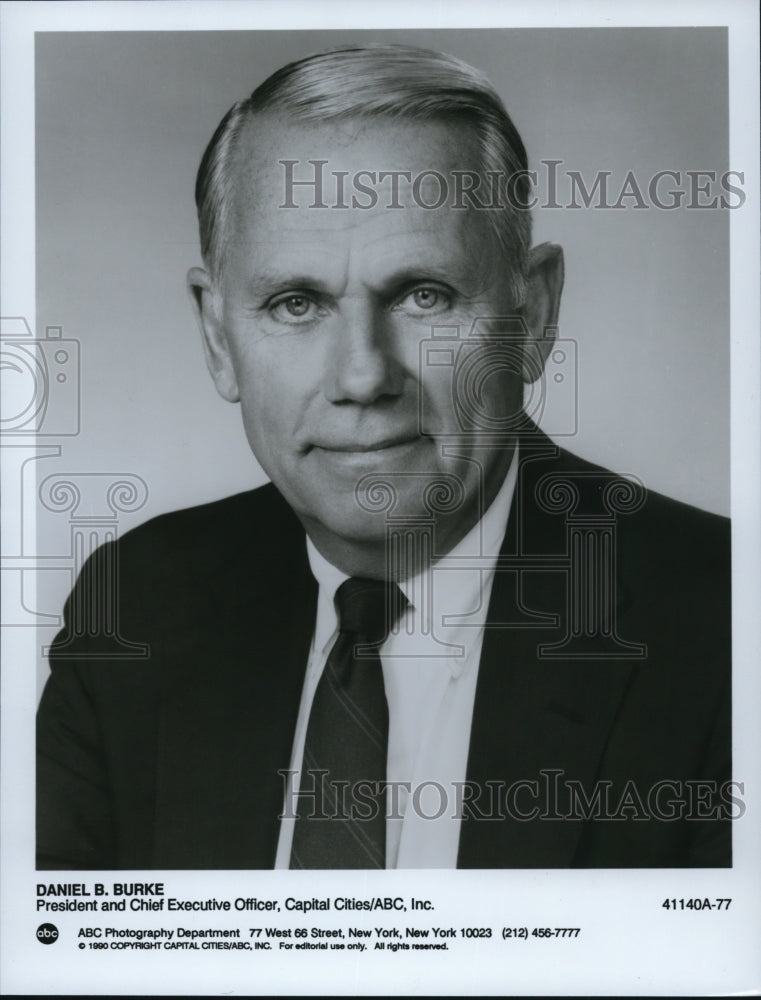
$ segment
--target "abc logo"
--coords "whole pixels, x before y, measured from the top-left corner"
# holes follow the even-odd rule
[[[37,928],[36,935],[37,939],[40,943],[48,945],[56,942],[59,936],[59,932],[56,926],[50,923],[43,923]]]

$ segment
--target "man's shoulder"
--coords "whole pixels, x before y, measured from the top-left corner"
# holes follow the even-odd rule
[[[576,512],[586,517],[598,512],[602,518],[608,517],[622,527],[630,526],[635,535],[646,535],[652,544],[668,549],[676,547],[691,549],[698,545],[703,559],[714,549],[723,550],[729,547],[731,522],[729,518],[652,490],[635,475],[611,470],[582,458],[557,446],[555,455],[547,464],[547,472],[542,473],[539,465],[540,483],[536,483],[536,474],[532,486],[538,502],[550,507],[553,499],[548,496],[552,487],[560,490],[564,481],[578,493],[578,498],[569,502],[565,512],[570,520]],[[546,475],[544,497],[541,488],[541,475]]]
[[[238,600],[261,601],[267,589],[300,584],[308,571],[304,530],[291,508],[271,483],[259,488],[209,503],[162,514],[125,533],[116,541],[114,563],[119,580],[120,602],[124,616],[138,619],[149,613],[179,618],[182,614],[207,614],[211,608],[221,615],[225,608],[237,607]],[[80,583],[85,586],[90,575],[82,573]]]
[[[158,648],[168,636],[176,646],[182,636],[185,646],[197,644],[202,634],[231,635],[243,620],[251,623],[259,608],[271,607],[276,595],[285,605],[310,584],[304,532],[295,514],[274,486],[269,485],[206,504],[161,514],[94,552],[80,574],[64,610],[67,623],[90,612],[97,602],[94,595],[113,594],[124,636],[143,639]],[[70,636],[68,623],[63,638]]]
[[[557,572],[575,559],[593,559],[589,567],[606,565],[617,577],[621,602],[651,620],[659,607],[692,619],[697,612],[719,616],[728,629],[731,585],[731,535],[729,519],[653,491],[635,475],[611,471],[561,448],[539,434],[521,452],[521,461],[509,531],[506,537],[506,551],[524,556],[531,567],[539,558]]]
[[[731,520],[649,489],[638,478],[615,472],[589,462],[559,448],[552,460],[542,463],[526,478],[522,501],[545,507],[542,516],[537,514],[531,541],[544,555],[559,553],[570,560],[574,552],[605,561],[615,575],[619,615],[628,616],[631,633],[641,633],[649,639],[670,637],[691,647],[697,659],[701,642],[704,652],[710,645],[721,647],[721,657],[728,647],[731,617]]]
[[[303,535],[297,518],[280,493],[270,482],[260,487],[204,504],[163,513],[126,532],[118,541],[121,557],[129,559],[149,556],[153,562],[163,556],[192,560],[206,556],[231,556],[240,552],[267,554],[268,550],[278,551]]]

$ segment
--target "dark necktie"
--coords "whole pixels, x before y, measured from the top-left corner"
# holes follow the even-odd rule
[[[329,655],[314,695],[307,730],[290,865],[291,869],[334,869],[385,868],[385,793],[388,729],[388,711],[379,650],[406,601],[396,585],[368,579],[351,578],[339,587],[335,599],[340,631]]]

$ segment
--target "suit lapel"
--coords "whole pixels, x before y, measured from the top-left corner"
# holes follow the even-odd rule
[[[549,471],[572,472],[567,459],[542,436],[532,449],[521,444],[522,464],[502,553],[502,566],[495,575],[480,664],[466,779],[481,793],[481,813],[501,816],[497,821],[466,814],[462,822],[458,867],[571,867],[582,830],[582,820],[561,819],[567,805],[565,781],[578,781],[587,795],[591,793],[608,735],[632,672],[631,661],[603,658],[604,648],[591,649],[589,659],[551,659],[538,656],[538,645],[555,642],[563,635],[566,581],[564,571],[547,568],[547,556],[565,552],[565,517],[551,514],[536,501],[537,483]],[[532,614],[556,617],[557,627],[530,623]],[[544,556],[544,568],[531,561],[535,555]],[[490,801],[486,790],[494,797],[499,789],[499,801]],[[522,628],[506,624],[523,621]]]
[[[221,589],[198,598],[195,627],[178,641],[167,660],[159,748],[155,857],[156,867],[193,868],[271,868],[274,864],[284,786],[278,771],[289,767],[295,723],[315,618],[317,588],[309,570],[302,530],[293,517],[283,511],[284,524],[271,523],[272,552],[255,551],[245,543],[247,526],[241,526],[239,551],[229,555],[226,571],[210,574],[200,583],[225,581]]]

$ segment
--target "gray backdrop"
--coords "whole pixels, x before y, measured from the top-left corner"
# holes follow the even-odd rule
[[[619,29],[297,32],[163,32],[38,34],[36,49],[37,204],[37,333],[54,324],[81,343],[81,432],[64,443],[62,459],[37,462],[39,479],[52,472],[136,473],[150,489],[146,505],[121,519],[122,530],[162,511],[214,499],[258,484],[265,478],[247,448],[237,409],[218,398],[207,374],[183,282],[187,267],[199,261],[193,195],[195,171],[206,143],[224,112],[281,64],[311,52],[349,41],[394,40],[446,49],[488,72],[525,140],[533,168],[556,158],[591,182],[598,170],[609,170],[614,193],[632,169],[643,187],[657,170],[727,170],[728,157],[726,32],[722,29]],[[641,477],[649,487],[710,510],[729,513],[729,211],[634,209],[622,210],[540,210],[535,213],[536,243],[550,238],[566,247],[567,277],[559,333],[578,342],[578,434],[562,442],[584,457]],[[54,611],[71,583],[66,573],[58,573],[45,603]],[[47,514],[39,530],[68,538],[65,517]]]

